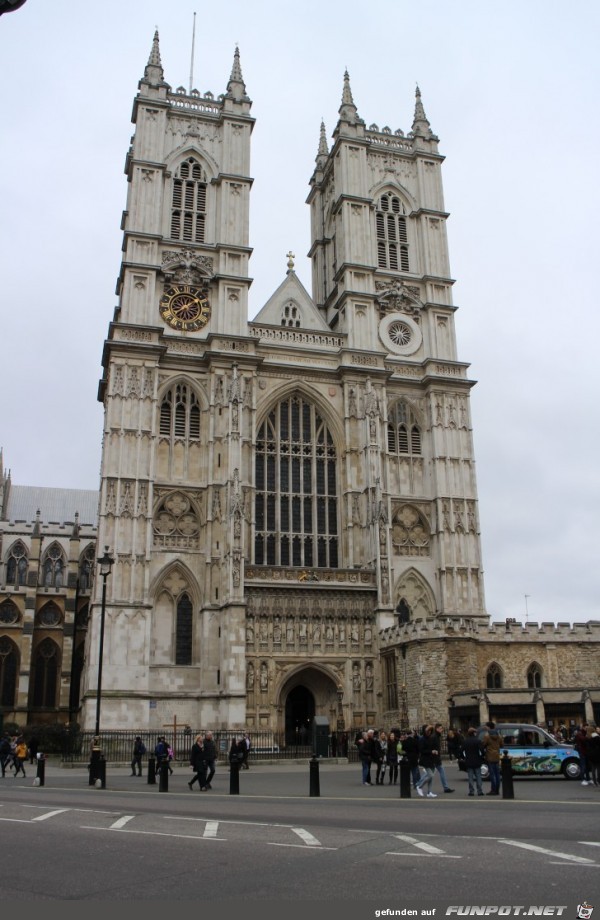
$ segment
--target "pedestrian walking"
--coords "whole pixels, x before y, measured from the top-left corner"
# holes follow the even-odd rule
[[[15,778],[21,771],[24,777],[26,777],[24,766],[25,761],[27,758],[27,746],[23,737],[21,735],[17,740],[17,741],[13,757],[15,768]]]
[[[587,786],[590,782],[590,774],[587,751],[588,739],[591,735],[588,731],[588,723],[584,722],[576,731],[573,740],[574,746],[578,753],[580,759],[582,780],[581,785]]]
[[[146,753],[146,748],[139,735],[135,737],[132,754],[131,769],[131,776],[142,776],[142,758]]]
[[[500,767],[500,750],[504,742],[502,737],[496,728],[495,722],[489,720],[486,724],[487,730],[482,739],[482,744],[489,773],[491,788],[487,795],[499,795],[501,778]]]
[[[374,743],[373,745],[374,730],[370,729],[369,731],[363,732],[357,737],[356,744],[361,765],[362,783],[364,785],[372,786],[371,775],[371,765],[373,761],[374,753]]]
[[[243,752],[243,758],[241,766],[241,769],[249,770],[248,760],[250,751],[252,746],[250,734],[246,731],[242,740],[244,745]]]
[[[434,798],[438,795],[432,792],[432,783],[435,769],[436,757],[438,753],[437,746],[437,738],[433,725],[425,725],[419,741],[419,765],[424,768],[424,772],[415,787],[418,795],[422,797]]]
[[[419,765],[419,740],[416,732],[412,730],[406,733],[405,737],[401,737],[402,747],[403,753],[406,757],[408,761],[411,774],[412,787],[416,790],[417,784],[420,780],[421,776]]]
[[[484,796],[482,785],[481,768],[484,758],[484,752],[478,737],[476,727],[470,727],[465,738],[461,754],[465,761],[469,787],[468,796],[474,796],[476,786],[477,795]]]
[[[206,756],[204,748],[204,738],[199,734],[196,738],[190,753],[190,764],[194,772],[192,779],[188,783],[189,789],[193,790],[194,785],[197,781],[201,792],[206,790],[207,767]]]
[[[593,731],[590,738],[587,743],[587,754],[590,767],[592,785],[599,786],[600,784],[600,735],[597,731]]]
[[[388,784],[396,784],[398,779],[398,773],[399,755],[398,746],[401,745],[394,731],[390,731],[387,741],[386,760],[388,771]]]
[[[155,772],[157,774],[159,773],[162,765],[165,760],[168,764],[168,746],[165,740],[164,736],[159,736],[155,745],[154,752],[156,761]]]
[[[439,774],[444,793],[453,793],[454,789],[450,787],[446,777],[445,771],[442,760],[443,733],[444,729],[442,723],[437,722],[434,728],[434,732],[436,736],[437,754],[435,757],[435,769]]]
[[[205,784],[207,789],[212,789],[211,783],[216,771],[217,751],[215,743],[213,739],[213,735],[212,731],[207,731],[204,738],[204,750],[207,769],[207,775]]]
[[[376,785],[383,785],[387,763],[386,757],[388,740],[385,730],[374,734],[373,739],[374,760],[376,764]]]

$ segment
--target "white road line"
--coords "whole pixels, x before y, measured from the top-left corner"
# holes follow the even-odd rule
[[[302,828],[292,827],[291,830],[299,836],[304,842],[306,846],[313,847],[321,847],[320,841],[307,831]]]
[[[119,833],[146,836],[154,836],[194,840],[200,841],[208,839],[213,840],[226,841],[226,838],[209,837],[209,838],[197,835],[181,834],[170,833],[151,831],[145,831],[125,829],[118,829],[115,831],[110,827],[106,828],[82,825],[79,829],[86,829],[94,831],[108,832],[110,833],[114,832]]]
[[[213,838],[217,836],[218,829],[219,825],[219,821],[207,821],[204,832],[204,838],[209,838],[207,837]]]
[[[31,820],[37,822],[46,820],[60,814],[70,811],[70,809],[66,808],[64,809],[59,809],[48,812],[38,816]]]
[[[136,816],[132,815],[127,815],[120,818],[112,824],[110,825],[110,829],[119,829],[123,827],[131,820]]]
[[[441,858],[460,859],[464,857],[457,855],[452,855],[444,853],[433,854],[420,852],[407,852],[389,851],[383,855],[398,856],[408,856],[422,858],[435,858],[433,857]]]
[[[593,860],[586,858],[548,849],[523,842],[500,838],[497,842],[517,847],[564,860],[582,864],[593,864]]]
[[[267,845],[277,846],[280,847],[297,848],[301,849],[305,851],[310,851],[314,852],[318,849],[320,851],[329,850],[334,851],[338,849],[337,847],[313,846],[308,846],[304,844],[300,844],[280,843],[275,842],[267,841]]]
[[[429,854],[434,855],[445,855],[445,851],[407,835],[396,834],[395,837],[404,842],[411,844]]]
[[[578,841],[578,843],[591,846],[600,847],[600,842],[584,841]]]

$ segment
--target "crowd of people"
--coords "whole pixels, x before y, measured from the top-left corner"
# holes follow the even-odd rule
[[[442,723],[423,725],[420,731],[393,729],[388,732],[371,729],[359,733],[355,740],[361,766],[362,784],[368,786],[384,784],[386,775],[388,784],[398,783],[399,765],[403,761],[408,765],[412,787],[420,797],[437,798],[437,793],[433,791],[433,782],[437,772],[444,793],[453,793],[454,789],[450,787],[443,764],[444,749],[450,760],[463,759],[468,778],[469,796],[483,795],[481,767],[484,762],[488,764],[491,786],[488,795],[498,795],[500,788],[500,751],[502,740],[493,721],[486,723],[486,731],[480,738],[476,728],[469,728],[466,735],[450,729],[446,734]]]

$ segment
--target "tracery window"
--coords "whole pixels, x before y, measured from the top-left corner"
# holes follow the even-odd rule
[[[3,636],[0,640],[0,705],[9,710],[14,708],[17,683],[18,665],[18,655],[16,647],[12,641]]]
[[[255,515],[255,563],[261,565],[338,567],[338,491],[336,467],[336,451],[328,428],[315,406],[298,395],[281,401],[270,413],[259,429],[256,448]]]
[[[49,548],[44,559],[42,569],[42,583],[44,587],[62,587],[64,580],[64,575],[65,563],[63,551],[57,543],[53,543]]]
[[[378,267],[398,271],[408,272],[410,268],[406,210],[402,200],[390,193],[385,193],[380,199],[376,212],[376,224]]]
[[[196,395],[188,385],[181,383],[177,383],[163,396],[160,408],[160,416],[159,429],[160,435],[170,438],[172,442],[176,440],[198,440],[200,436],[200,408]]]
[[[527,686],[530,688],[542,688],[542,678],[543,674],[541,666],[537,662],[533,662],[529,667],[527,671]]]
[[[414,456],[422,455],[422,447],[421,430],[414,412],[406,402],[401,400],[391,408],[388,419],[388,452],[392,454]]]
[[[41,642],[36,651],[34,661],[33,698],[33,706],[37,708],[47,708],[56,706],[57,694],[57,685],[59,670],[59,651],[57,645],[49,637]]]
[[[396,710],[398,706],[397,678],[396,673],[396,661],[394,655],[385,655],[382,660],[383,665],[386,708],[389,710]]]
[[[193,617],[193,609],[191,601],[187,594],[183,594],[179,599],[177,604],[176,625],[175,662],[178,665],[188,665],[192,664]]]
[[[56,602],[50,601],[43,606],[38,613],[36,625],[40,627],[44,627],[46,628],[59,626],[62,621],[62,613]]]
[[[486,687],[489,689],[500,689],[503,685],[503,675],[502,670],[496,662],[493,662],[488,668],[486,674]]]
[[[0,605],[0,624],[6,626],[11,626],[17,624],[19,620],[19,610],[15,603],[9,599],[5,599]]]
[[[86,593],[90,591],[92,582],[95,562],[95,544],[89,544],[80,558],[79,571],[79,592]]]
[[[206,176],[198,161],[191,157],[179,165],[173,183],[171,217],[171,238],[175,240],[190,241],[198,243],[204,242],[205,238],[206,210],[206,197],[207,187]]]
[[[11,548],[7,559],[6,580],[7,584],[16,587],[22,586],[26,584],[28,565],[28,557],[27,550],[24,544],[20,540],[15,542]]]

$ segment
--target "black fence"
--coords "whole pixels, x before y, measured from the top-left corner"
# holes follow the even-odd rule
[[[309,758],[313,755],[313,743],[286,744],[284,738],[271,731],[250,732],[251,744],[248,762],[291,760]],[[145,731],[116,730],[99,733],[100,747],[106,761],[114,763],[131,763],[135,739],[139,736],[146,747],[146,757],[152,755],[160,733]],[[95,733],[91,731],[84,731],[65,739],[62,757],[63,763],[88,763]],[[204,735],[206,731],[182,729],[175,732],[167,730],[161,735],[172,748],[175,762],[189,763],[191,748],[197,735]],[[358,760],[353,735],[334,732],[328,738],[328,757],[347,757],[352,761]],[[242,737],[241,733],[227,730],[215,730],[212,735],[217,749],[219,762],[227,762],[229,750],[234,739]]]

